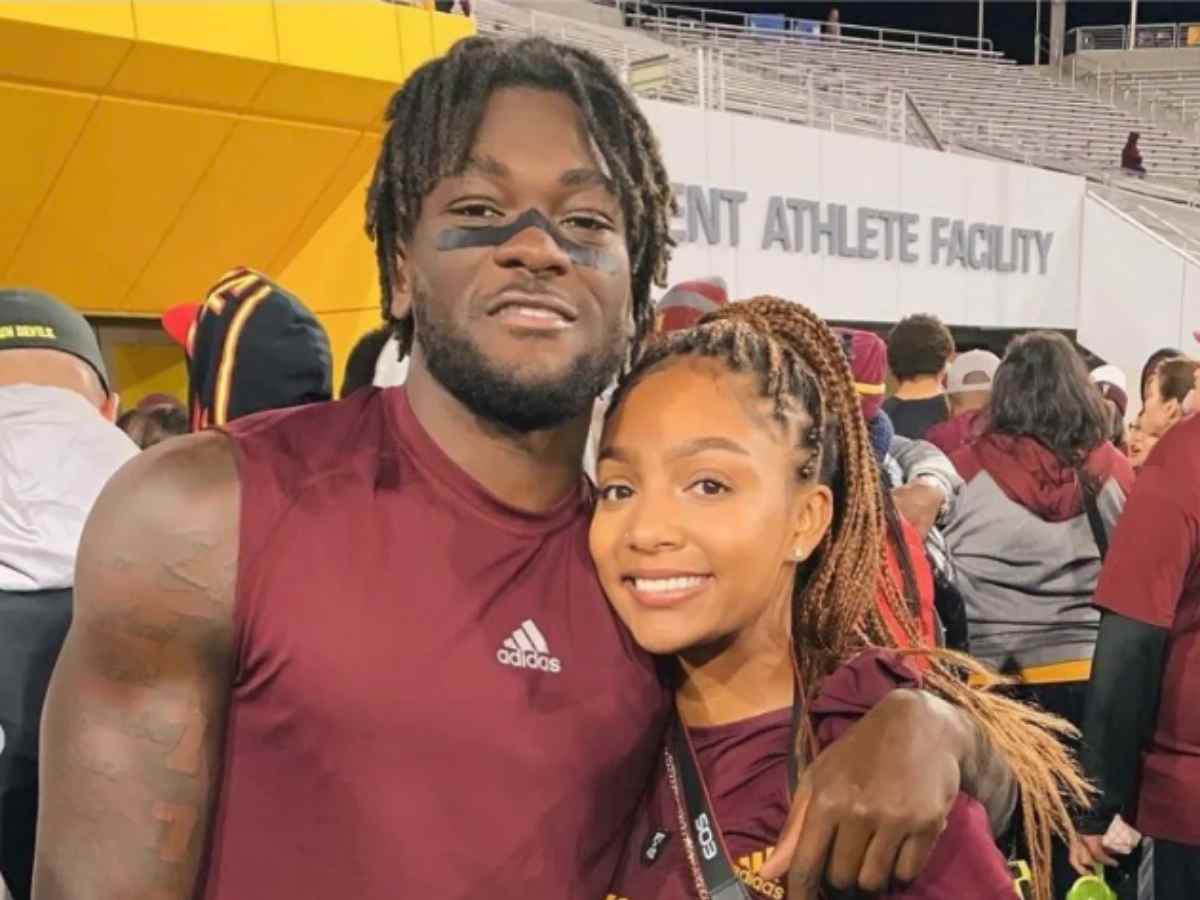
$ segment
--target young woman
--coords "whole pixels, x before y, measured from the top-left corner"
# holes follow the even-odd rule
[[[984,433],[975,443],[951,456],[964,481],[945,534],[955,562],[970,621],[970,652],[976,657],[1022,680],[1035,700],[1043,707],[1079,725],[1100,615],[1091,603],[1101,568],[1102,550],[1133,486],[1133,468],[1109,441],[1111,427],[1106,408],[1079,355],[1067,339],[1057,333],[1035,332],[1014,339],[996,375]]]
[[[1130,462],[1109,442],[1112,427],[1106,407],[1077,350],[1060,333],[1032,332],[1013,340],[995,376],[985,431],[976,442],[950,456],[964,481],[945,532],[966,606],[970,654],[1019,680],[1013,695],[1080,726],[1101,614],[1092,604],[1107,543],[1134,484]],[[1075,878],[1064,843],[1055,846],[1056,897],[1066,893]]]
[[[598,470],[600,498],[591,531],[591,549],[609,600],[643,648],[674,657],[678,717],[609,896],[630,900],[691,900],[696,897],[783,898],[786,888],[759,875],[787,815],[789,788],[804,764],[891,690],[920,684],[970,711],[1010,764],[1021,790],[1038,900],[1050,900],[1046,877],[1050,833],[1071,831],[1060,787],[1077,799],[1086,793],[1072,762],[1052,733],[1059,722],[994,694],[967,688],[960,677],[971,661],[933,650],[908,661],[884,649],[918,642],[919,624],[893,578],[883,577],[885,526],[880,480],[845,355],[833,332],[808,309],[776,298],[759,298],[730,305],[691,330],[670,335],[646,349],[616,393],[602,441]],[[1014,888],[981,805],[960,794],[924,874],[909,886],[859,885],[894,898],[1011,900]],[[914,848],[870,845],[882,873]],[[855,851],[833,838],[832,859]],[[888,619],[900,623],[909,637],[898,641]]]

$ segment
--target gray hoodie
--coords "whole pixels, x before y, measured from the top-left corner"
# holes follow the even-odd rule
[[[138,448],[126,435],[105,419],[78,394],[62,389],[30,385],[0,386],[0,591],[35,592],[67,588],[73,585],[75,559],[83,525],[101,489],[118,468],[138,453]]]

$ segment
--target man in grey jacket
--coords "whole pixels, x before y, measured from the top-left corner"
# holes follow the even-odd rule
[[[0,290],[0,877],[16,900],[29,900],[37,814],[38,732],[45,689],[70,621],[75,557],[83,524],[99,492],[114,471],[137,453],[137,446],[113,424],[119,400],[110,387],[97,340],[83,316],[51,297],[32,291]]]

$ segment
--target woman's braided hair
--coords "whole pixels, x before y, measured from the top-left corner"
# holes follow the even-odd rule
[[[670,221],[676,203],[655,136],[636,102],[607,64],[591,52],[535,37],[514,41],[475,36],[456,43],[449,53],[420,67],[393,96],[386,111],[389,125],[368,192],[366,207],[366,231],[375,244],[384,319],[391,322],[399,340],[401,358],[410,351],[413,334],[412,315],[394,318],[389,309],[398,278],[397,257],[403,243],[410,240],[425,197],[440,179],[464,171],[492,92],[507,87],[527,87],[562,93],[573,101],[613,183],[623,209],[630,260],[635,348],[649,332],[654,321],[650,285],[664,286],[671,246]]]
[[[819,316],[804,306],[771,296],[730,304],[703,319],[697,327],[663,336],[646,347],[620,385],[610,408],[610,416],[633,387],[656,367],[674,358],[688,355],[720,360],[733,371],[757,374],[761,394],[773,402],[776,418],[782,423],[801,417],[798,481],[818,480],[829,485],[834,493],[834,522],[809,560],[797,570],[791,615],[793,657],[799,679],[810,698],[823,679],[865,646],[891,647],[921,656],[924,687],[965,711],[1008,764],[1022,792],[1022,810],[1036,900],[1052,900],[1050,850],[1052,834],[1068,839],[1074,832],[1067,804],[1085,802],[1091,790],[1059,738],[1077,733],[1067,722],[994,692],[1003,679],[965,655],[923,646],[914,607],[885,569],[886,515],[882,484],[848,362],[839,339]],[[882,616],[880,602],[887,606],[906,634],[898,637]],[[969,687],[966,675],[979,685]]]

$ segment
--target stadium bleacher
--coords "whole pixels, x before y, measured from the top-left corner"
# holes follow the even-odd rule
[[[536,31],[588,46],[626,72],[643,55],[668,58],[660,82],[639,87],[639,94],[683,102],[706,102],[726,109],[834,129],[962,149],[1089,175],[1120,176],[1120,152],[1130,131],[1138,131],[1151,179],[1190,192],[1200,187],[1200,141],[1154,124],[1083,82],[1072,86],[1042,69],[1016,65],[998,53],[980,48],[970,51],[880,35],[878,40],[842,36],[834,38],[809,29],[780,26],[781,16],[748,17],[738,25],[677,16],[626,14],[633,27],[624,30],[587,26],[567,18],[519,10],[494,0],[478,4],[482,32]],[[1171,89],[1182,97],[1200,89],[1200,73],[1175,74]],[[716,61],[706,71],[703,58]],[[1130,83],[1141,73],[1128,73]]]
[[[775,67],[745,59],[735,66],[719,47],[684,48],[664,42],[641,30],[611,28],[561,15],[520,8],[497,0],[485,0],[474,5],[480,33],[499,35],[540,34],[592,50],[625,75],[635,92],[642,96],[676,102],[709,104],[735,112],[772,118],[791,123],[900,140],[910,129],[913,142],[925,142],[919,120],[907,121],[904,93],[880,84],[865,85],[848,93],[836,91],[837,76],[810,78],[805,74],[782,73]]]
[[[1141,108],[1158,109],[1175,114],[1185,126],[1190,126],[1200,134],[1200,69],[1175,69],[1132,70],[1104,73],[1095,79],[1100,95],[1109,90],[1125,101]]]
[[[774,71],[782,78],[811,73],[823,84],[842,82],[846,103],[869,92],[873,86],[886,85],[908,92],[944,144],[995,148],[1008,157],[1015,151],[1031,163],[1057,163],[1056,167],[1088,173],[1119,170],[1120,151],[1130,131],[1141,132],[1141,149],[1153,174],[1195,190],[1200,172],[1200,141],[1168,130],[1079,86],[1065,84],[1043,70],[1021,66],[995,54],[950,54],[899,43],[894,45],[799,35],[787,30],[709,23],[703,25],[660,16],[636,17],[639,28],[678,48],[705,46],[726,50],[730,66],[756,65],[764,73]]]

